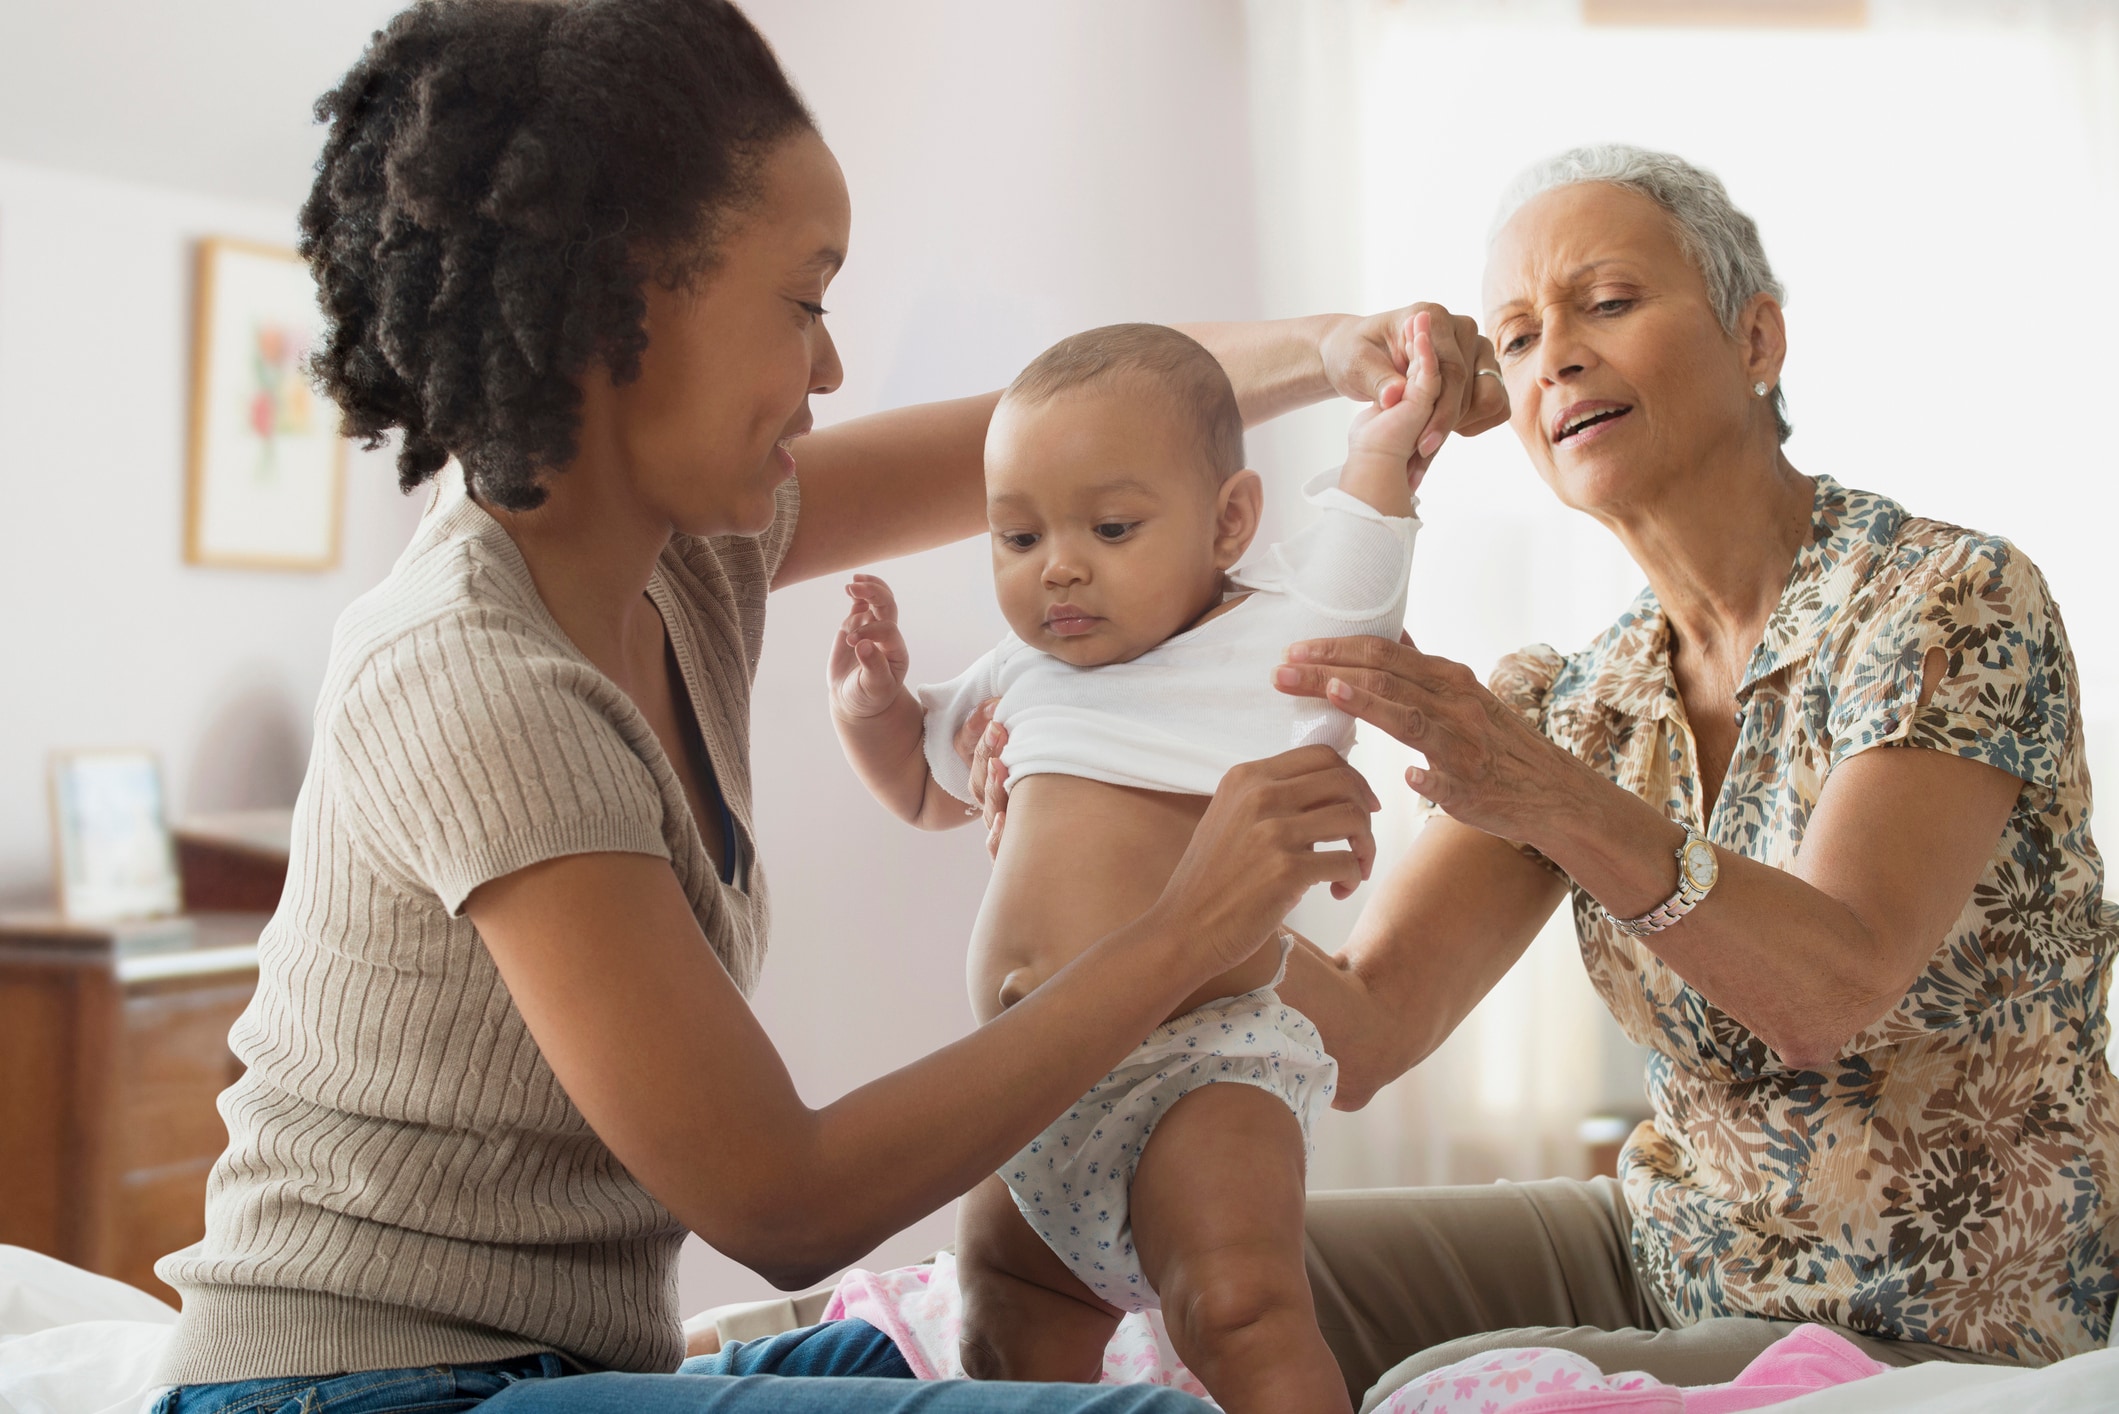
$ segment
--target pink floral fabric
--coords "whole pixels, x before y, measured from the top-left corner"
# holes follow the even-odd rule
[[[1801,1326],[1760,1354],[1732,1383],[1687,1388],[1667,1385],[1641,1372],[1603,1373],[1582,1356],[1558,1349],[1530,1348],[1490,1352],[1434,1372],[1395,1391],[1379,1408],[1379,1414],[1740,1414],[1879,1373],[1886,1369],[1844,1338],[1819,1326]]]
[[[952,1254],[940,1253],[928,1264],[877,1273],[856,1269],[841,1279],[823,1319],[862,1318],[892,1338],[916,1376],[922,1379],[957,1379],[966,1377],[958,1348],[962,1324],[962,1299]],[[1125,1315],[1106,1350],[1101,1384],[1148,1383],[1171,1387],[1207,1400],[1205,1388],[1183,1364],[1171,1346],[1158,1310]]]
[[[1550,1348],[1503,1349],[1457,1363],[1399,1388],[1380,1407],[1381,1414],[1737,1414],[1877,1373],[1884,1369],[1843,1337],[1818,1326],[1803,1326],[1766,1349],[1729,1385],[1673,1387],[1637,1371],[1606,1375],[1581,1356]],[[842,1279],[823,1318],[864,1320],[891,1337],[916,1376],[924,1380],[965,1378],[957,1347],[962,1325],[962,1302],[952,1255],[943,1252],[928,1264],[875,1273],[857,1269]],[[1107,1349],[1101,1384],[1149,1383],[1177,1389],[1212,1403],[1210,1396],[1172,1350],[1158,1311],[1126,1315]]]

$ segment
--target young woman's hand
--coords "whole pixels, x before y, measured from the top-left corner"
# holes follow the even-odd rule
[[[1449,433],[1472,436],[1508,421],[1509,409],[1505,386],[1498,377],[1481,376],[1480,370],[1499,370],[1491,343],[1478,332],[1476,320],[1431,303],[1421,303],[1381,314],[1337,319],[1318,344],[1326,377],[1337,394],[1362,402],[1384,404],[1401,392],[1410,361],[1411,321],[1416,314],[1429,315],[1441,384],[1429,422],[1416,446],[1422,458],[1432,459]]]
[[[987,846],[989,857],[997,857],[1005,820],[1007,797],[1007,768],[1001,759],[1008,737],[1007,729],[992,719],[1000,699],[994,698],[982,703],[959,730],[953,744],[959,756],[969,764],[971,789],[987,827]]]
[[[1312,886],[1328,882],[1335,897],[1346,898],[1368,877],[1376,854],[1369,816],[1381,806],[1365,779],[1331,748],[1317,744],[1238,766],[1226,773],[1155,907],[1149,911],[1196,938],[1218,968],[1235,967],[1258,949]],[[1347,848],[1316,848],[1343,841]]]
[[[845,588],[854,603],[835,638],[827,669],[834,712],[844,718],[859,719],[877,716],[899,702],[909,668],[909,654],[898,626],[895,598],[884,580],[860,573]]]
[[[1359,412],[1350,426],[1348,456],[1341,475],[1339,487],[1388,515],[1410,515],[1412,498],[1433,460],[1420,452],[1440,393],[1440,373],[1428,313],[1415,312],[1407,321],[1409,360],[1405,379],[1386,388],[1382,399]]]

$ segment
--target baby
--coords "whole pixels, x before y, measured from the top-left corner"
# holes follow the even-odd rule
[[[1006,390],[993,416],[984,460],[996,590],[1012,633],[957,680],[911,692],[893,596],[880,580],[861,575],[829,666],[835,724],[852,765],[876,797],[904,819],[938,830],[975,818],[968,769],[953,747],[960,726],[988,698],[1007,731],[1008,820],[972,941],[969,974],[974,1011],[986,1022],[1158,899],[1223,773],[1234,765],[1320,741],[1346,751],[1354,724],[1336,709],[1274,691],[1270,675],[1293,640],[1401,631],[1414,532],[1415,449],[1440,387],[1423,316],[1417,317],[1404,395],[1356,418],[1344,469],[1309,488],[1318,522],[1233,575],[1260,522],[1262,482],[1243,466],[1243,423],[1225,371],[1196,341],[1163,326],[1121,325],[1076,335],[1042,354]],[[1290,939],[1281,931],[1248,961],[1206,985],[1113,1072],[962,1203],[958,1258],[966,1299],[964,1364],[976,1377],[1093,1381],[1120,1315],[1160,1306],[1177,1353],[1232,1414],[1348,1409],[1345,1385],[1317,1326],[1302,1257],[1304,1176],[1312,1120],[1332,1097],[1337,1069],[1310,1020],[1277,997]]]

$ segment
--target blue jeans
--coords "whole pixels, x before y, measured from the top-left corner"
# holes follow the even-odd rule
[[[534,1355],[481,1364],[384,1370],[325,1377],[257,1380],[173,1388],[155,1404],[151,1414],[450,1414],[479,1407],[483,1414],[519,1414],[563,1410],[589,1414],[966,1414],[1197,1414],[1208,1407],[1188,1396],[1160,1387],[917,1381],[890,1339],[865,1321],[838,1321],[755,1341],[733,1343],[715,1355],[687,1360],[675,1374],[571,1373],[556,1355]]]

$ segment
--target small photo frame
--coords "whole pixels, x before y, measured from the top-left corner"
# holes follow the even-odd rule
[[[310,385],[306,366],[324,326],[311,274],[294,250],[213,237],[198,244],[190,436],[187,475],[185,559],[201,566],[294,570],[330,570],[339,560],[345,452],[336,409]]]
[[[68,922],[105,923],[175,914],[181,907],[180,885],[157,757],[145,749],[54,753],[49,766],[56,880],[60,912]]]

